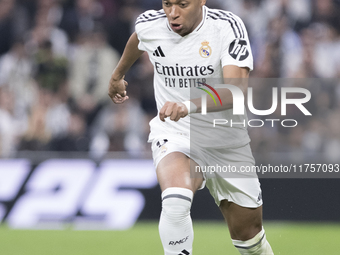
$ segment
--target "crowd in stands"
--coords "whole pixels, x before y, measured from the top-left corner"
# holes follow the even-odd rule
[[[161,0],[0,0],[0,158],[14,158],[18,151],[82,151],[99,158],[107,152],[116,151],[127,151],[131,156],[150,149],[146,142],[149,131],[148,123],[157,113],[153,95],[153,68],[145,53],[127,75],[129,100],[118,106],[112,103],[107,94],[109,78],[118,61],[133,30],[136,17],[146,9],[161,9]],[[309,79],[303,86],[312,92],[312,100],[307,104],[313,115],[309,118],[302,116],[298,108],[291,109],[289,120],[295,116],[300,124],[295,128],[283,128],[279,125],[249,128],[253,151],[265,154],[271,151],[301,153],[309,156],[324,155],[332,162],[340,158],[340,0],[207,0],[207,6],[231,11],[241,17],[247,27],[254,57],[254,70],[251,74],[251,79],[281,78],[271,86],[296,86],[296,80]],[[258,82],[254,94],[256,108],[271,106],[271,89]],[[271,117],[282,119],[280,112],[275,112]]]

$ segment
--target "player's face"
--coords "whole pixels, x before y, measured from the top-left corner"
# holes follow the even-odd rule
[[[205,4],[206,0],[163,0],[163,8],[171,26],[172,30],[182,36],[184,36],[190,33],[198,26],[202,19],[202,6]]]

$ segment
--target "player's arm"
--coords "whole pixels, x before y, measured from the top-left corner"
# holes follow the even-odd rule
[[[201,112],[201,98],[197,98],[190,101],[182,102],[166,102],[160,111],[159,116],[162,121],[165,121],[165,118],[170,117],[171,120],[176,121],[188,115],[188,113]],[[248,85],[249,69],[246,67],[240,67],[233,65],[228,65],[223,67],[223,73],[224,83],[234,85],[238,87],[242,90],[243,94],[246,95]],[[211,97],[207,97],[207,112],[215,112],[233,108],[233,99],[231,91],[229,89],[220,89],[215,89],[220,96],[223,105],[215,105],[215,103]]]
[[[139,41],[136,33],[134,32],[130,37],[126,45],[122,56],[116,67],[113,72],[109,84],[109,88],[108,93],[110,97],[114,103],[122,103],[128,99],[128,97],[126,94],[126,87],[128,84],[124,79],[125,75],[130,68],[135,62],[143,53],[145,51],[140,51],[138,48]]]

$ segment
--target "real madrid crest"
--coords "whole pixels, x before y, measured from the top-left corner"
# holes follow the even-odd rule
[[[202,45],[199,50],[199,53],[201,57],[206,58],[210,57],[211,53],[212,55],[212,50],[210,46],[209,47],[209,43],[208,41],[204,41],[201,43]]]
[[[165,153],[167,150],[168,149],[167,146],[163,145],[162,147],[161,145],[161,154]]]

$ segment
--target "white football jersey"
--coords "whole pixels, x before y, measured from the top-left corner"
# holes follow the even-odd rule
[[[155,11],[146,11],[137,18],[135,27],[139,42],[138,49],[147,52],[154,67],[154,89],[158,112],[167,101],[181,102],[196,98],[200,98],[205,92],[198,88],[205,88],[201,83],[205,83],[209,85],[209,81],[215,84],[223,84],[223,65],[235,65],[241,67],[248,67],[251,71],[253,67],[253,60],[248,36],[244,25],[240,18],[230,12],[213,9],[203,6],[203,19],[193,32],[183,37],[173,31],[163,10]],[[150,123],[151,131],[149,138],[149,142],[159,135],[170,133],[189,135],[200,145],[206,147],[237,147],[246,144],[250,141],[246,127],[242,124],[231,127],[230,123],[247,123],[247,116],[233,115],[232,109],[205,114],[195,113],[181,119],[177,122],[171,121],[169,117],[163,123],[157,115]],[[213,119],[223,119],[229,122],[225,125],[213,126]]]

